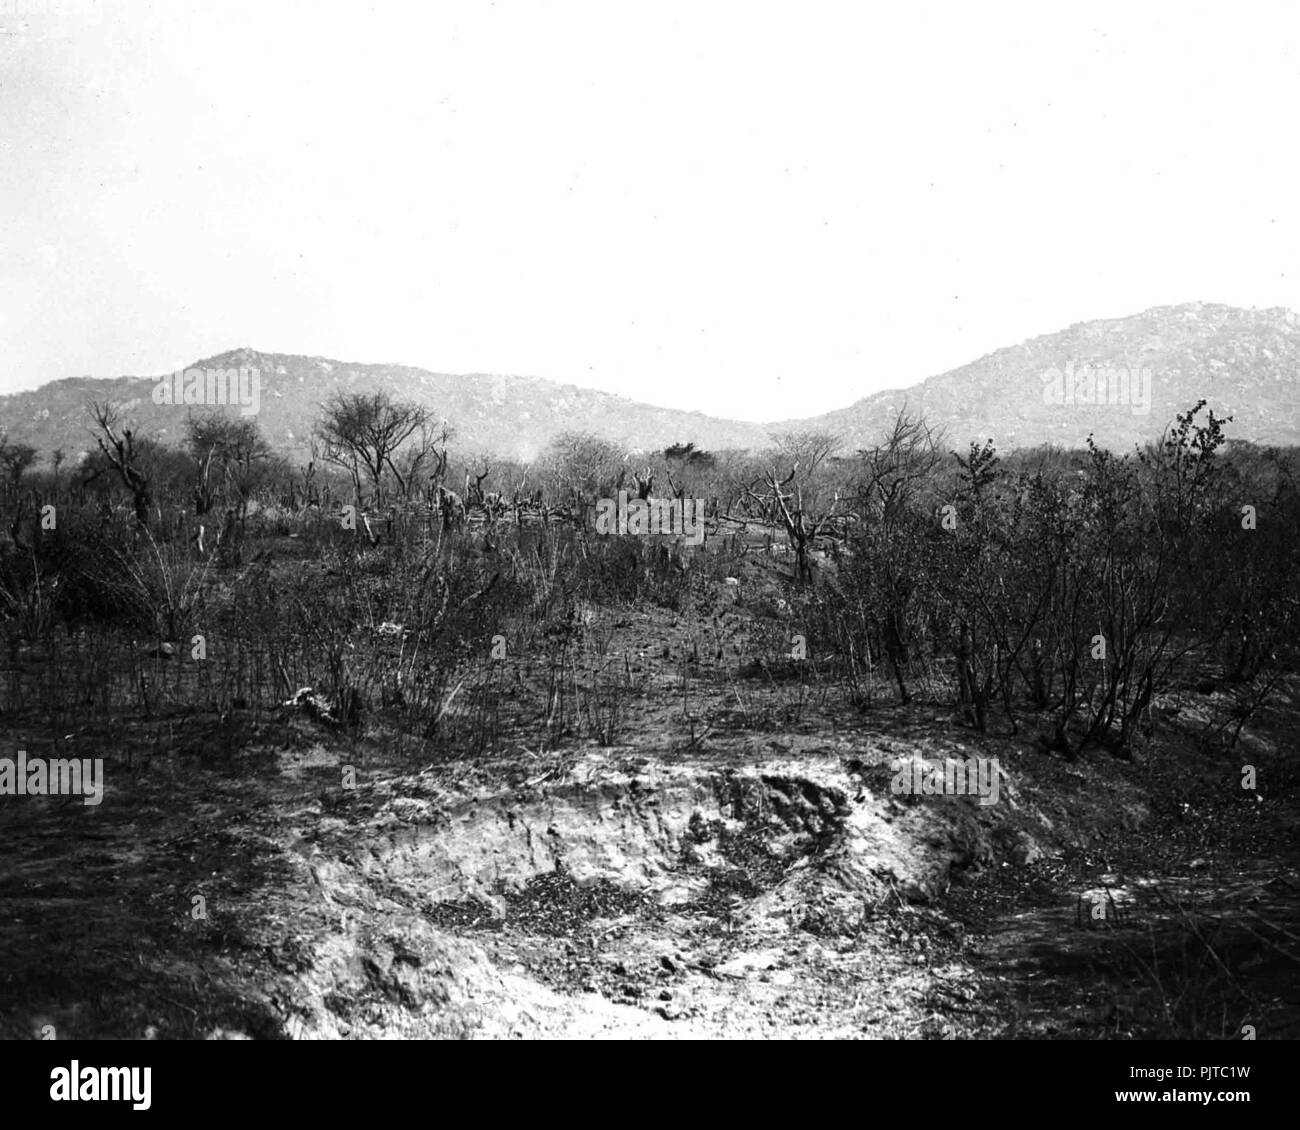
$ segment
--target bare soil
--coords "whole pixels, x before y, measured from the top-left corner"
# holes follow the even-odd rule
[[[1296,740],[1300,711],[1294,687],[1248,730],[1232,756],[1197,742],[1209,701],[1190,687],[1164,696],[1156,740],[1132,763],[1093,753],[1071,764],[1039,748],[1032,725],[981,737],[937,703],[859,708],[722,623],[742,596],[720,587],[716,608],[675,617],[658,609],[596,610],[584,627],[612,662],[637,672],[632,719],[608,746],[571,740],[542,753],[524,746],[421,765],[386,757],[374,733],[347,734],[300,707],[187,716],[166,756],[127,755],[144,720],[93,720],[59,747],[108,758],[105,801],[95,808],[75,798],[0,797],[0,1037],[33,1038],[51,1024],[61,1038],[299,1038],[516,1037],[1126,1038],[1160,1035],[1236,1038],[1248,1023],[1265,1039],[1300,1036],[1300,846],[1297,842]],[[997,757],[1003,773],[999,803],[982,807],[971,797],[892,795],[895,759]],[[36,756],[56,748],[36,710],[4,742]],[[509,668],[517,703],[545,693],[540,663],[519,661]],[[1258,767],[1260,790],[1239,788],[1242,762]]]

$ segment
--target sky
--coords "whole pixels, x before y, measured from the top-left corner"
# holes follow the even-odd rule
[[[684,2],[356,3],[220,0],[0,0],[0,394],[68,376],[156,376],[236,346],[461,372],[541,376],[667,406],[756,421],[814,415],[970,362],[985,353],[1077,322],[1188,301],[1300,308],[1300,193],[1296,115],[1300,107],[1299,5],[1282,3],[1014,4]]]

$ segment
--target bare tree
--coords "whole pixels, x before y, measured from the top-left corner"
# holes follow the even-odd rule
[[[789,460],[803,469],[805,480],[814,476],[821,464],[842,446],[842,437],[833,432],[821,430],[774,433],[769,437],[781,453]]]
[[[382,502],[382,477],[386,468],[394,470],[393,457],[407,441],[428,423],[429,411],[417,403],[396,401],[384,390],[373,393],[340,393],[323,406],[324,415],[317,428],[326,460],[349,471],[359,500],[360,496],[360,469],[364,468],[373,483],[376,502]]]
[[[860,527],[854,541],[853,585],[864,597],[872,632],[891,665],[902,702],[911,701],[905,678],[916,621],[916,607],[929,571],[925,562],[934,560],[931,523],[917,522],[917,497],[932,480],[943,459],[942,436],[919,416],[902,409],[878,444],[859,450],[855,490]],[[965,671],[959,654],[959,676]]]
[[[834,527],[850,511],[849,503],[836,491],[829,502],[821,503],[813,497],[805,501],[806,480],[801,476],[799,463],[796,459],[788,475],[781,478],[776,468],[770,468],[762,480],[753,482],[745,488],[744,498],[750,510],[769,523],[782,525],[795,555],[797,580],[807,583],[812,581],[810,550],[816,538]]]
[[[396,481],[403,500],[408,500],[412,489],[420,479],[423,469],[431,463],[436,463],[441,450],[444,472],[446,445],[451,433],[450,429],[444,424],[437,430],[430,428],[426,422],[421,424],[411,437],[412,442],[408,443],[395,460],[391,451],[387,458],[387,464]]]
[[[97,445],[109,464],[132,494],[135,517],[138,529],[147,529],[152,498],[149,479],[141,466],[141,446],[131,429],[122,427],[120,437],[117,431],[118,418],[116,408],[111,403],[90,401],[87,406],[99,431],[96,437]]]
[[[443,531],[462,528],[467,516],[464,502],[460,495],[444,485],[447,466],[447,453],[445,447],[435,453],[430,476],[430,486],[433,497],[432,501],[436,501],[440,515]]]
[[[637,498],[644,501],[649,498],[653,489],[654,475],[652,468],[648,464],[640,471],[633,470],[633,477],[635,481]],[[615,486],[615,491],[623,489],[626,478],[627,469],[625,465],[620,471]]]
[[[467,466],[465,476],[465,501],[468,506],[483,506],[485,498],[483,483],[491,474],[490,461],[485,457],[483,461],[483,469],[481,473],[473,472]],[[472,476],[475,481],[470,482]]]
[[[863,518],[890,525],[911,501],[919,488],[932,478],[943,459],[943,434],[929,425],[921,415],[911,415],[905,406],[899,413],[889,431],[878,444],[858,451],[860,462],[858,492]]]
[[[622,470],[625,453],[618,445],[589,433],[570,432],[562,434],[552,441],[546,460],[554,493],[559,501],[572,505],[576,514],[595,499],[612,493],[617,475]]]

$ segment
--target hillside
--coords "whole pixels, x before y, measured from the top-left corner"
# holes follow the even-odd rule
[[[715,447],[747,447],[764,441],[762,427],[651,406],[597,391],[532,378],[478,374],[448,375],[396,364],[363,364],[241,348],[191,363],[187,368],[257,368],[262,375],[259,420],[263,433],[278,450],[298,459],[308,455],[308,439],[322,403],[338,392],[385,388],[398,398],[420,401],[453,426],[456,444],[462,451],[484,451],[529,458],[541,451],[552,438],[567,430],[590,430],[634,449],[659,449],[685,437],[704,434]],[[143,434],[176,443],[183,432],[184,409],[156,405],[149,399],[158,377],[104,379],[74,378],[55,381],[36,390],[0,397],[0,430],[45,452],[61,446],[71,453],[92,446],[85,405],[89,398],[115,400]]]
[[[773,427],[827,429],[843,434],[850,450],[878,436],[882,423],[905,405],[945,428],[955,447],[992,436],[1000,448],[1032,447],[1041,444],[1080,445],[1091,432],[1101,445],[1118,451],[1157,437],[1173,417],[1203,397],[1218,414],[1235,417],[1229,435],[1262,443],[1293,444],[1300,442],[1300,317],[1286,309],[1247,310],[1226,306],[1197,303],[1154,308],[1130,317],[1086,322],[993,353],[907,389],[879,392],[848,407],[809,420],[791,421]],[[1139,405],[1046,404],[1043,373],[1055,367],[1064,373],[1068,365],[1076,375],[1086,367],[1150,370],[1150,409],[1143,415]]]
[[[421,401],[454,427],[458,448],[532,458],[563,430],[589,430],[634,450],[652,450],[688,440],[708,449],[762,447],[775,429],[828,429],[844,435],[848,451],[869,442],[904,404],[945,428],[955,447],[991,436],[1004,449],[1042,444],[1080,445],[1091,432],[1102,445],[1121,450],[1158,436],[1174,415],[1203,396],[1218,413],[1234,415],[1233,436],[1263,443],[1300,444],[1300,319],[1287,309],[1250,310],[1198,303],[1154,308],[1130,317],[1083,323],[1003,349],[907,389],[883,391],[827,415],[761,425],[657,407],[588,389],[532,378],[480,374],[450,375],[394,364],[367,364],[240,349],[192,363],[199,368],[255,367],[263,374],[259,420],[267,439],[291,458],[306,457],[310,432],[321,403],[339,391],[386,388],[396,397]],[[47,453],[59,446],[73,454],[91,446],[85,404],[90,398],[115,400],[140,431],[171,443],[179,439],[184,417],[175,408],[155,405],[149,398],[157,377],[112,379],[70,378],[0,398],[0,430]],[[1055,368],[1070,377],[1094,369],[1105,384],[1108,369],[1134,373],[1133,393],[1119,404],[1046,403],[1044,374]]]

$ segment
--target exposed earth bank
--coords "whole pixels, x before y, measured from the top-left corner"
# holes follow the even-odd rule
[[[1097,756],[1068,764],[1022,738],[979,738],[941,712],[879,713],[868,727],[732,737],[700,753],[585,747],[564,754],[410,771],[363,761],[348,788],[338,782],[346,758],[310,720],[288,709],[250,732],[235,760],[172,759],[113,774],[102,806],[32,797],[0,809],[6,851],[0,891],[9,913],[0,927],[0,1036],[33,1038],[52,1025],[61,1038],[699,1037],[1129,1037],[1170,1034],[1237,1039],[1243,1023],[1272,1038],[1300,1035],[1300,871],[1296,867],[1295,776],[1285,749],[1258,738],[1251,755],[1272,787],[1266,794],[1238,787],[1239,765],[1182,746],[1138,764]],[[895,794],[899,764],[917,760],[998,759],[998,803],[967,796]],[[37,922],[45,945],[24,944]]]

